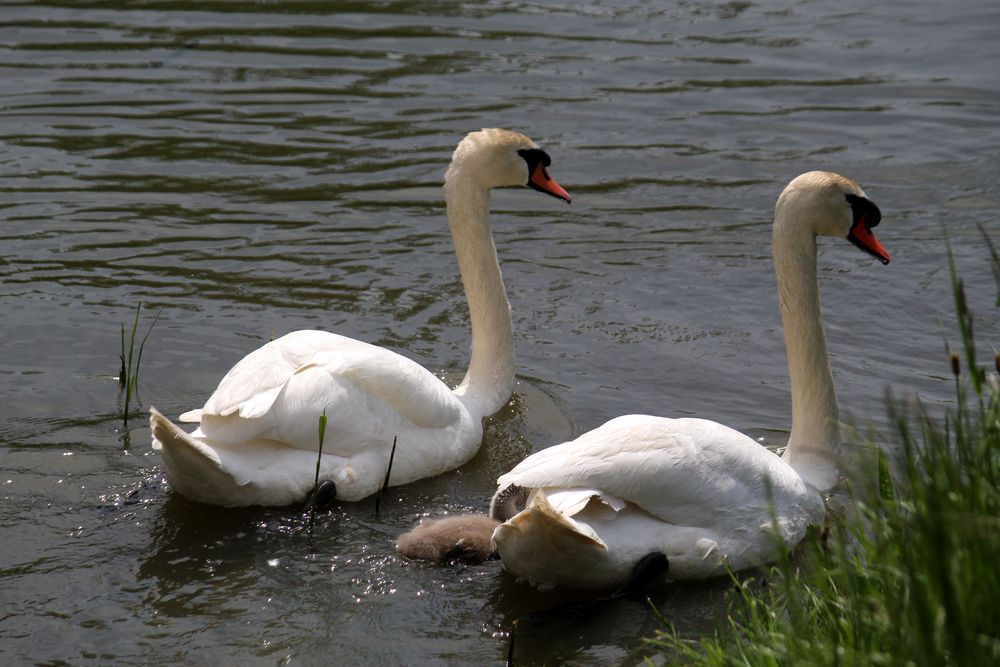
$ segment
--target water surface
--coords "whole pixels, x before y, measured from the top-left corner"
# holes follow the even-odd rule
[[[994,284],[977,224],[1000,239],[1000,78],[995,63],[1000,7],[994,2],[820,2],[364,3],[295,2],[246,4],[178,1],[4,3],[0,9],[0,487],[0,658],[12,664],[500,664],[506,658],[509,624],[519,618],[517,664],[634,664],[650,651],[641,641],[659,626],[641,596],[586,606],[524,588],[494,564],[442,568],[401,561],[392,549],[394,537],[424,515],[485,509],[496,477],[527,455],[629,411],[721,419],[777,447],[787,435],[790,413],[784,354],[769,257],[770,213],[783,184],[802,171],[822,167],[857,179],[884,212],[879,234],[895,260],[888,268],[836,240],[821,243],[821,280],[831,353],[843,412],[866,432],[887,433],[883,392],[917,393],[936,410],[952,393],[944,344],[955,340],[944,242],[951,240],[985,350],[998,343]],[[169,491],[141,415],[123,429],[117,382],[119,331],[139,303],[159,317],[142,357],[141,399],[172,416],[202,403],[233,362],[272,337],[301,327],[331,330],[404,352],[446,378],[460,379],[469,348],[465,307],[439,189],[451,150],[465,132],[487,126],[519,128],[553,156],[553,174],[576,197],[570,208],[523,188],[494,194],[493,224],[514,313],[520,382],[510,405],[490,420],[481,454],[459,471],[391,491],[380,517],[369,503],[338,506],[309,532],[298,509],[226,510],[195,505]],[[708,630],[726,582],[654,586],[648,593],[661,612],[692,637]]]

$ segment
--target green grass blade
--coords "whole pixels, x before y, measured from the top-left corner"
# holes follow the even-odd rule
[[[141,314],[142,302],[140,301],[137,305],[134,319],[129,337],[128,347],[126,351],[126,336],[123,322],[120,326],[120,352],[119,356],[121,364],[119,375],[119,385],[125,394],[124,400],[123,423],[127,429],[129,415],[133,396],[138,402],[138,385],[139,371],[144,347],[152,330],[159,318],[162,310],[155,316],[140,344],[137,355],[135,349],[135,343]]]
[[[380,485],[376,493],[375,502],[375,511],[376,517],[380,512],[381,501],[386,493],[389,486],[389,481],[393,464],[397,443],[397,436],[394,436],[384,480]]]
[[[162,307],[157,313],[150,325],[140,344],[133,374],[135,382],[135,394],[138,401],[138,385],[139,373],[143,351],[147,340],[159,318],[162,313]]]
[[[318,484],[321,465],[321,460],[328,418],[324,409],[318,420],[318,449],[314,480],[313,494],[318,488]]]
[[[974,318],[967,305],[966,295],[963,282],[958,275],[950,242],[946,238],[948,264],[952,289],[956,310],[956,317],[962,342],[966,364],[973,389],[977,395],[981,395],[983,382],[986,380],[982,369],[977,364],[975,351],[973,326]]]
[[[982,224],[980,224],[979,228],[990,253],[992,269],[997,288],[997,295],[996,306],[1000,308],[1000,255],[997,250]]]
[[[133,366],[132,364],[135,345],[135,338],[140,316],[142,302],[140,301],[137,305],[136,312],[131,331],[128,350],[128,356],[127,360],[128,372],[130,376],[134,373]]]
[[[318,489],[319,476],[321,468],[322,455],[328,419],[324,408],[318,420],[318,447],[313,489],[310,495],[314,501],[309,503],[309,520],[308,529],[311,533],[314,524],[315,514],[315,499]]]
[[[507,667],[514,667],[514,658],[515,642],[517,633],[518,619],[514,619],[511,624],[509,634],[508,647],[506,659],[506,663]]]
[[[127,383],[128,375],[128,369],[126,365],[125,348],[125,337],[124,322],[120,326],[120,353],[119,357],[121,362],[119,374],[119,385],[121,389],[124,389]]]
[[[895,495],[889,467],[888,459],[883,449],[879,446],[878,451],[878,477],[879,493],[882,500],[886,502],[891,502],[895,500]]]
[[[394,459],[397,443],[397,437],[394,436],[389,459],[383,484],[382,485],[383,493],[389,486],[389,481]]]

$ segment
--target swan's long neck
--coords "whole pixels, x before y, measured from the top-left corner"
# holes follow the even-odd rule
[[[510,307],[502,277],[489,221],[490,189],[452,168],[446,177],[445,191],[448,217],[470,313],[472,336],[472,354],[467,374],[455,393],[470,400],[483,417],[493,414],[509,401],[515,382],[515,352]]]
[[[839,412],[823,327],[818,285],[816,237],[810,228],[779,210],[775,217],[772,246],[787,353],[792,397],[792,429],[784,457],[808,484],[822,491],[835,485],[839,477],[839,453],[840,443]]]

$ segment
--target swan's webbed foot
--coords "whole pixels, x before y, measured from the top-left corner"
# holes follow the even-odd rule
[[[328,509],[336,498],[337,494],[336,484],[331,480],[324,480],[312,491],[307,495],[305,502],[305,509],[310,510],[321,510]]]
[[[656,579],[661,577],[669,571],[669,560],[663,552],[652,552],[639,560],[634,567],[630,577],[617,592],[616,595],[623,595],[640,590]]]

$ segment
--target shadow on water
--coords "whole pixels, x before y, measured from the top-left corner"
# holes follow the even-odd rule
[[[515,665],[564,664],[581,660],[603,659],[628,665],[655,651],[636,646],[627,649],[617,648],[617,638],[627,635],[652,636],[662,625],[650,609],[651,603],[683,633],[698,633],[710,628],[715,614],[724,610],[726,592],[733,586],[728,578],[722,577],[703,582],[669,582],[661,579],[636,590],[617,594],[607,593],[596,597],[593,592],[560,590],[540,592],[505,573],[490,596],[489,602],[497,635],[509,637],[515,623],[513,654]]]
[[[260,524],[272,513],[258,509],[227,509],[202,506],[172,494],[162,505],[161,510],[149,526],[150,543],[145,555],[140,560],[137,574],[138,580],[150,582],[154,609],[168,616],[203,614],[212,605],[215,595],[206,600],[199,599],[197,592],[212,584],[225,583],[226,589],[253,584],[256,563],[255,548],[262,540]]]

